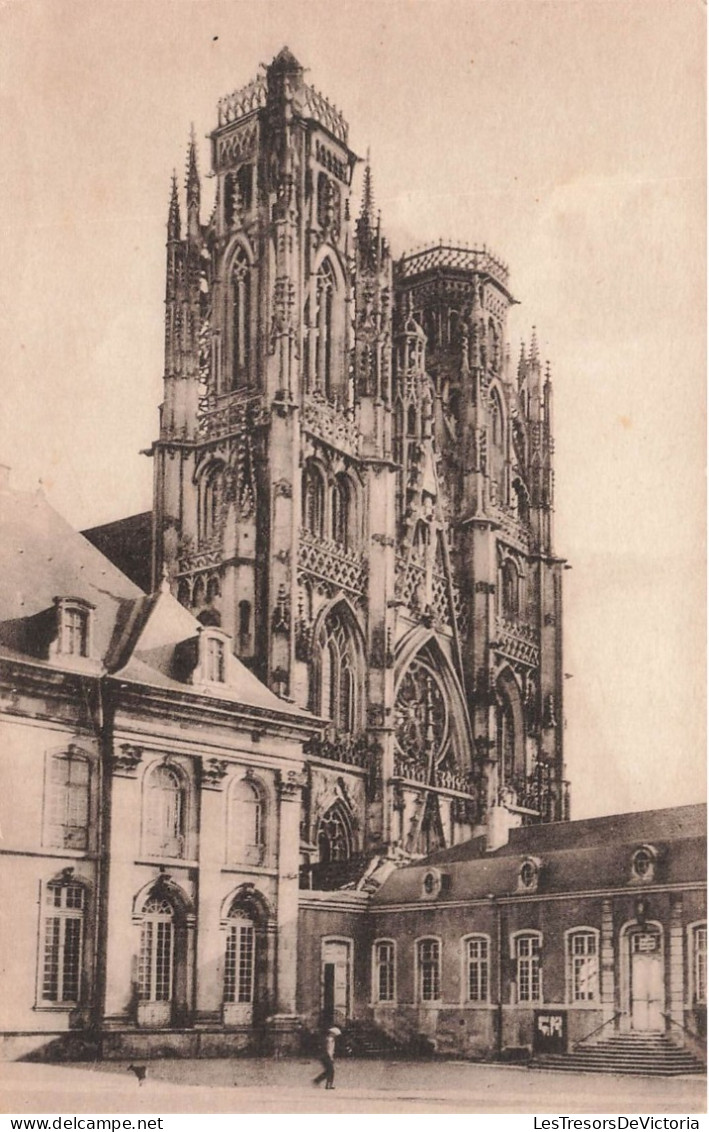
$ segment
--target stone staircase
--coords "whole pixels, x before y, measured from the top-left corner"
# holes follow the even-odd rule
[[[551,1054],[536,1056],[530,1063],[531,1068],[618,1074],[637,1074],[649,1076],[672,1076],[688,1074],[702,1074],[706,1072],[706,1066],[687,1049],[676,1044],[664,1034],[644,1033],[616,1034],[604,1040],[579,1046],[569,1054]]]

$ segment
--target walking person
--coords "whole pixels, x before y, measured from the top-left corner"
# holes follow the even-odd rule
[[[325,1036],[322,1056],[321,1060],[324,1068],[323,1072],[314,1078],[313,1084],[317,1085],[321,1084],[324,1079],[326,1083],[326,1089],[334,1089],[335,1061],[335,1056],[336,1038],[341,1035],[341,1030],[336,1027],[331,1027],[327,1032]]]

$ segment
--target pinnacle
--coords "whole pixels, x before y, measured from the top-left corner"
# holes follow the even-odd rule
[[[288,46],[284,45],[280,52],[276,55],[271,64],[271,69],[283,72],[302,70],[302,66],[290,50]]]

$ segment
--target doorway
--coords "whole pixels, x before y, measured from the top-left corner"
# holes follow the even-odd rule
[[[636,930],[629,935],[630,957],[630,1024],[633,1031],[643,1032],[664,1030],[664,989],[662,939],[660,931],[648,925],[643,929]]]
[[[328,1027],[335,1024],[342,1025],[346,1023],[350,1015],[351,999],[351,942],[346,940],[324,940],[322,946],[322,969],[321,978],[322,996],[321,1005],[323,1026]]]

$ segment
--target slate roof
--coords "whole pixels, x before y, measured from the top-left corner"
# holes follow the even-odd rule
[[[443,900],[458,901],[527,894],[518,884],[520,866],[525,857],[535,857],[540,863],[538,895],[620,889],[635,883],[640,892],[644,884],[632,881],[631,863],[634,850],[647,843],[657,849],[658,859],[653,884],[677,884],[706,881],[706,805],[700,804],[512,829],[508,844],[487,855],[483,837],[431,855],[424,861],[394,871],[373,896],[373,905],[419,902],[429,908],[435,901],[421,900],[423,876],[433,866],[449,878]]]
[[[277,697],[234,656],[227,656],[227,681],[220,685],[188,683],[178,662],[186,641],[196,641],[202,626],[168,591],[147,595],[84,537],[73,529],[50,505],[42,492],[19,492],[5,487],[0,490],[0,659],[28,660],[55,669],[77,670],[76,658],[49,657],[49,646],[56,633],[55,597],[78,598],[93,605],[92,622],[94,670],[109,673],[124,682],[213,698],[312,723],[317,728],[318,722],[307,712]]]

